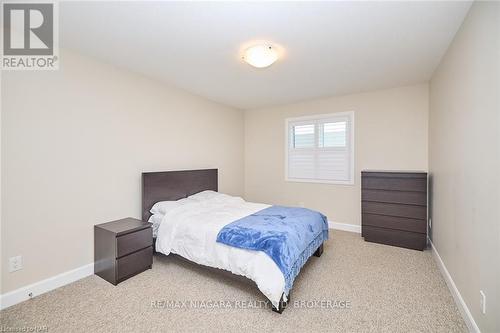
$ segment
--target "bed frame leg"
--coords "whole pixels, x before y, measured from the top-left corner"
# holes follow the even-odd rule
[[[277,313],[282,314],[287,305],[290,301],[290,294],[292,293],[289,293],[288,298],[286,302],[282,299],[284,299],[284,294],[282,294],[281,298],[278,305],[278,308],[272,306],[272,311]]]
[[[321,256],[323,252],[323,242],[314,253],[314,256],[318,257],[322,257]]]

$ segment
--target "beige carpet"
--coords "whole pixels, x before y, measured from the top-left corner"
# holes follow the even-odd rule
[[[1,312],[1,327],[23,327],[46,326],[49,332],[137,332],[231,331],[252,332],[273,331],[277,332],[300,331],[304,332],[323,331],[354,332],[465,332],[466,327],[429,251],[422,252],[364,242],[358,234],[333,231],[321,258],[312,257],[303,269],[294,286],[291,305],[281,315],[264,308],[241,308],[259,304],[250,302],[266,300],[250,281],[219,270],[198,266],[174,256],[157,256],[153,268],[126,281],[115,287],[96,276],[89,277],[7,309]],[[192,307],[184,308],[171,308],[182,304],[173,301],[192,301]]]

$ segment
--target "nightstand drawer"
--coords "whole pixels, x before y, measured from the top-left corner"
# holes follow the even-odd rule
[[[117,258],[121,257],[136,251],[147,247],[152,245],[152,239],[153,241],[152,232],[152,228],[148,228],[135,232],[134,232],[117,237]]]
[[[152,255],[153,251],[151,245],[150,247],[123,257],[117,260],[117,278],[118,282],[143,271],[151,267],[152,263]]]

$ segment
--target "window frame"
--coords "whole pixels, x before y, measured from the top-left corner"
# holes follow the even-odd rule
[[[347,111],[345,112],[341,112],[325,114],[321,114],[306,116],[287,118],[285,120],[285,181],[288,182],[316,183],[325,184],[350,185],[355,185],[355,177],[354,173],[355,167],[355,161],[354,157],[355,153],[355,116],[354,111]],[[347,143],[347,148],[349,151],[349,174],[350,176],[348,180],[327,180],[323,179],[291,178],[289,176],[289,152],[291,148],[291,134],[290,127],[293,122],[295,126],[296,124],[302,122],[306,124],[312,121],[317,122],[325,119],[334,118],[341,118],[345,116],[348,120],[348,124],[347,129],[348,133],[346,137]],[[319,150],[338,149],[335,147],[331,147],[317,148],[319,134],[317,126],[315,126],[315,148],[299,148],[297,149],[314,150]]]

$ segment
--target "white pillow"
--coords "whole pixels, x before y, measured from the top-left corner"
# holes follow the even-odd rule
[[[210,190],[204,190],[206,191],[199,192],[188,197],[188,199],[192,199],[198,201],[204,201],[212,199],[217,197],[221,195],[220,193]]]
[[[164,216],[165,215],[157,214],[153,214],[155,215],[151,215],[148,221],[148,222],[152,223],[153,238],[154,237],[156,237],[158,229],[161,223]]]
[[[185,204],[195,202],[197,202],[188,198],[184,198],[176,201],[164,201],[158,202],[154,204],[150,211],[153,215],[157,214],[160,215],[164,215],[168,213],[171,210]]]

